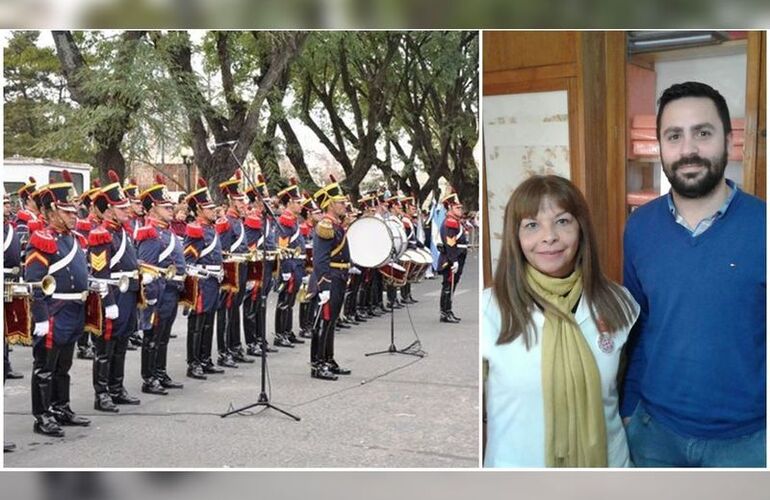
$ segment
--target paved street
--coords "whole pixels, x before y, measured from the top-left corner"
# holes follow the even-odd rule
[[[16,443],[17,451],[4,454],[5,467],[146,467],[478,467],[478,254],[471,254],[455,298],[455,313],[463,319],[459,325],[438,323],[440,278],[413,285],[413,295],[420,303],[395,312],[395,344],[402,349],[419,337],[426,358],[395,354],[365,357],[364,353],[387,349],[390,343],[390,316],[372,319],[357,327],[337,333],[335,347],[338,363],[351,369],[353,374],[333,382],[309,378],[309,342],[294,349],[283,349],[269,358],[269,391],[274,404],[302,418],[299,423],[273,410],[255,409],[223,419],[219,414],[255,401],[259,395],[260,361],[199,381],[185,377],[186,317],[178,316],[169,350],[169,373],[186,387],[165,397],[140,393],[139,350],[127,353],[127,390],[143,400],[140,406],[122,406],[119,415],[94,412],[90,361],[75,360],[72,370],[72,409],[93,420],[90,428],[66,427],[66,438],[49,438],[33,433],[29,391],[32,349],[17,346],[10,355],[14,369],[25,374],[25,379],[6,382],[4,398],[4,438]],[[268,329],[271,342],[275,294],[269,302]]]

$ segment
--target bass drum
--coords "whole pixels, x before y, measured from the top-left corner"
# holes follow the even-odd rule
[[[369,268],[378,268],[388,262],[394,247],[394,242],[389,229],[384,221],[375,217],[361,217],[353,222],[348,228],[346,235],[352,262],[359,266]]]
[[[408,246],[407,237],[403,225],[399,220],[390,218],[385,220],[391,236],[393,240],[393,245],[395,249],[395,259],[399,260],[407,250]]]

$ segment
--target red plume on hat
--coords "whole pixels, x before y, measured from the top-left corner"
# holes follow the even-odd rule
[[[120,182],[119,176],[118,175],[114,170],[110,169],[108,172],[108,177],[110,181],[114,183],[116,182]]]
[[[335,178],[331,173],[329,176],[329,177],[332,183],[333,183],[337,182]]]
[[[135,177],[131,177],[133,178],[130,178],[130,183],[133,185],[138,185],[138,184]]]
[[[296,178],[295,177],[291,177],[290,180],[290,185],[297,185],[298,183]]]
[[[240,169],[236,169],[234,173],[234,178],[240,181],[242,177],[242,174]]]
[[[264,183],[266,182],[264,177],[260,172],[257,177],[260,183]]]
[[[63,171],[62,169],[62,177],[65,182],[73,182],[73,179],[71,174],[68,170],[64,169]]]
[[[207,187],[207,184],[204,178],[200,177],[199,176],[197,183],[199,188],[203,188]]]
[[[155,176],[155,180],[157,184],[165,184],[163,176],[160,174],[156,174]]]
[[[36,181],[34,177],[33,176],[29,176],[29,179],[30,183],[36,183]]]
[[[92,181],[92,188],[99,188],[101,187],[101,183],[100,179],[97,178]]]

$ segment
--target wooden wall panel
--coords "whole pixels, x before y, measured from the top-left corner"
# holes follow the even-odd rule
[[[528,32],[484,31],[483,36],[483,67],[486,80],[486,73],[505,70],[510,70],[543,66],[573,63],[577,60],[576,45],[576,32]]]

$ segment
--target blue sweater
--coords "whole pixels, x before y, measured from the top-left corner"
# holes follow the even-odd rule
[[[621,416],[630,416],[640,399],[654,419],[681,435],[704,438],[727,438],[745,435],[764,428],[766,419],[766,209],[765,202],[739,191],[722,217],[700,236],[692,237],[687,229],[676,223],[664,196],[639,208],[628,219],[624,237],[624,283],[641,307],[641,314],[629,340],[629,365],[623,388]]]

